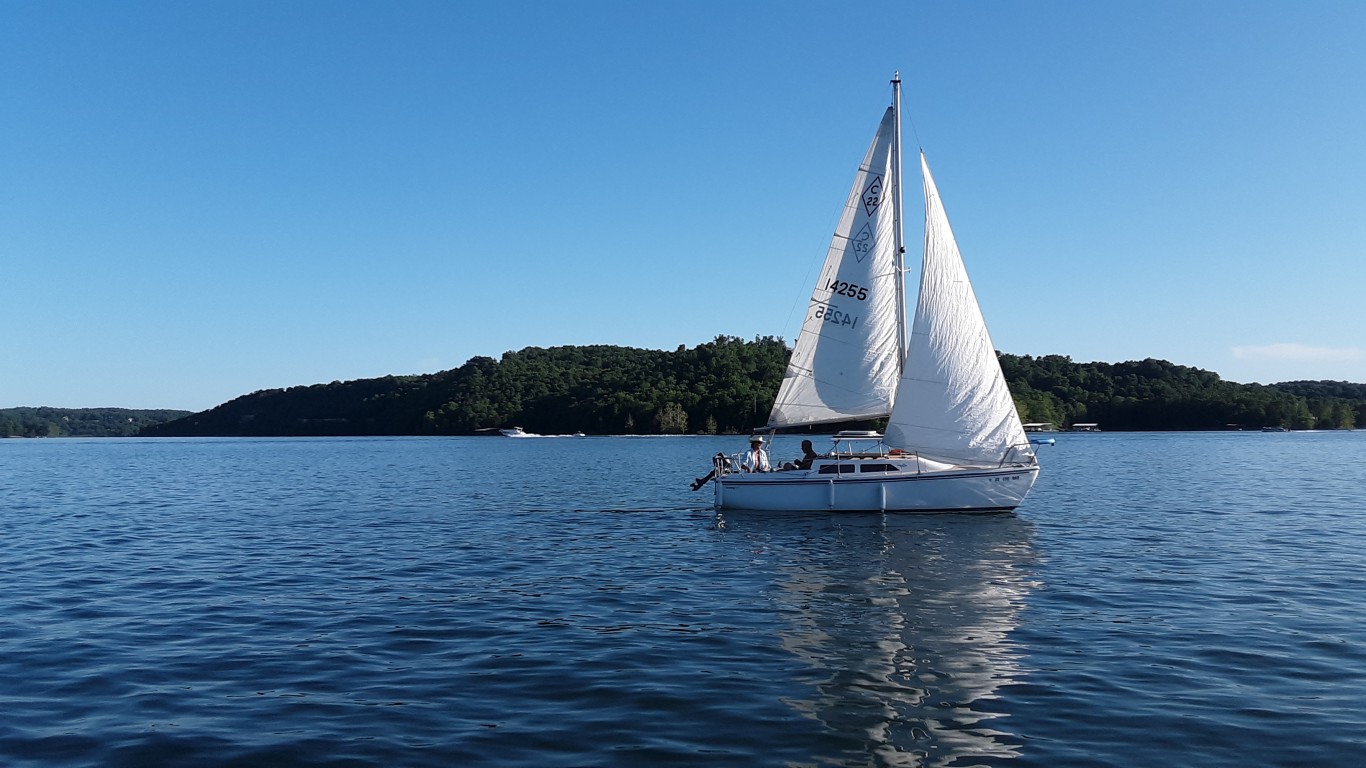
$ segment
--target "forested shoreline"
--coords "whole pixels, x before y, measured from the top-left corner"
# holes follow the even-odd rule
[[[782,339],[721,337],[695,347],[664,351],[602,345],[522,349],[497,358],[474,357],[458,368],[434,374],[386,377],[259,391],[197,414],[143,427],[138,434],[152,436],[478,435],[515,425],[540,434],[741,434],[765,423],[789,354]],[[1265,427],[1344,429],[1366,424],[1366,385],[1343,382],[1290,382],[1272,385],[1228,383],[1212,372],[1153,359],[1118,363],[1077,363],[1057,354],[1039,357],[999,355],[1023,421],[1052,423],[1062,430],[1076,423],[1095,422],[1108,431],[1258,429]]]
[[[386,377],[258,391],[200,413],[174,410],[23,408],[0,409],[0,437],[456,435],[497,434],[496,429],[516,425],[541,434],[741,434],[763,424],[784,372],[788,351],[782,339],[721,337],[695,347],[664,351],[603,345],[521,349],[496,359],[476,356],[458,368],[434,374]],[[1366,426],[1366,384],[1324,381],[1299,381],[1265,385],[1228,382],[1212,372],[1153,359],[1116,363],[1078,363],[1059,355],[1035,356],[999,355],[1022,420],[1066,427],[1090,421],[1106,431],[1255,429],[1266,427],[1342,429]],[[843,426],[880,427],[874,423]]]
[[[78,408],[17,407],[0,409],[0,437],[124,437],[137,435],[142,428],[192,415],[190,411],[167,409]]]

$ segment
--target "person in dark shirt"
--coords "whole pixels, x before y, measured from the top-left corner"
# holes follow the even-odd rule
[[[788,470],[797,469],[806,470],[811,468],[813,460],[817,458],[818,454],[814,450],[811,440],[803,440],[801,445],[804,455],[799,459],[793,462],[786,463],[783,468]]]

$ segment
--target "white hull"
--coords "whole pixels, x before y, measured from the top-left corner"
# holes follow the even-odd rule
[[[983,469],[975,468],[928,472],[889,472],[871,476],[819,474],[815,470],[723,475],[713,483],[716,508],[731,509],[852,512],[857,511],[881,511],[911,513],[1011,511],[1021,503],[1037,478],[1038,465]]]

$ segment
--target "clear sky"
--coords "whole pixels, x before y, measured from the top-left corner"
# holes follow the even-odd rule
[[[469,358],[533,346],[604,344],[671,349],[725,336],[794,335],[853,173],[889,99],[892,72],[903,72],[907,147],[925,146],[998,350],[1110,363],[1152,357],[1215,371],[1230,381],[1366,380],[1366,3],[1321,1],[739,2],[712,0],[465,2],[0,0],[0,405],[205,409],[254,390],[455,368]],[[908,244],[919,249],[918,194],[908,194]]]

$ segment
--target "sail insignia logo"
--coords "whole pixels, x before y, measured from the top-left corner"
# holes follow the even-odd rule
[[[882,202],[884,189],[881,175],[874,177],[868,186],[862,193],[862,201],[866,214],[871,217],[876,211]]]
[[[862,262],[866,256],[872,252],[875,241],[874,234],[869,224],[865,223],[863,227],[850,238],[850,246],[858,263]]]

